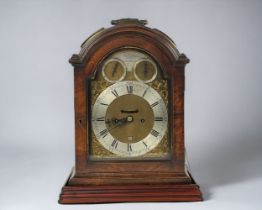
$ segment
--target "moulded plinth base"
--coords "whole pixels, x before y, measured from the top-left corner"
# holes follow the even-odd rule
[[[127,202],[181,202],[198,201],[202,201],[202,195],[200,191],[199,187],[192,178],[192,183],[188,184],[143,184],[121,185],[115,185],[81,186],[77,185],[77,186],[68,185],[68,180],[62,188],[59,200],[59,204],[74,204],[97,203],[104,203]]]

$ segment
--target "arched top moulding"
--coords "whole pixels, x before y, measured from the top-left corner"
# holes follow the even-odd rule
[[[109,28],[102,28],[100,29],[89,37],[82,43],[80,52],[77,54],[73,54],[69,61],[76,69],[84,67],[95,52],[102,47],[104,47],[103,52],[115,50],[117,46],[124,47],[120,45],[125,42],[125,47],[129,47],[126,44],[128,39],[130,47],[136,47],[142,50],[147,51],[146,47],[158,48],[163,55],[165,54],[166,57],[171,64],[175,66],[183,66],[189,62],[189,60],[184,54],[180,54],[173,40],[165,34],[159,30],[150,28],[146,26],[147,22],[146,20],[141,20],[128,18],[126,19],[112,20],[111,23],[113,26]],[[114,40],[119,44],[110,45]],[[121,43],[121,39],[124,41]]]

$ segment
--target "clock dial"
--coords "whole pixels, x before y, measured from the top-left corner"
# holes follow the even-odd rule
[[[146,83],[153,81],[156,77],[157,73],[157,69],[155,63],[148,59],[144,59],[137,62],[134,67],[134,74],[135,78],[139,81],[142,81]]]
[[[119,59],[114,58],[109,60],[104,64],[102,72],[104,78],[108,81],[112,83],[114,82],[123,80],[126,75],[126,68],[124,62],[123,62]]]
[[[159,93],[149,86],[143,83],[134,81],[122,81],[114,84],[105,89],[98,97],[93,107],[92,116],[92,128],[97,139],[104,148],[119,156],[128,157],[140,156],[148,152],[157,146],[165,134],[167,129],[167,121],[168,119],[166,106]]]

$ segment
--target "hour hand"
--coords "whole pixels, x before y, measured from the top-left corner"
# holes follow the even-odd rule
[[[129,115],[129,116],[122,118],[119,119],[115,118],[111,118],[111,120],[107,119],[106,123],[109,124],[110,124],[118,126],[131,122],[133,122],[133,117]]]
[[[108,119],[107,118],[106,123],[110,125],[110,124],[115,125],[121,125],[125,123],[126,123],[127,119],[125,118],[118,119],[116,118],[110,118],[112,119]]]

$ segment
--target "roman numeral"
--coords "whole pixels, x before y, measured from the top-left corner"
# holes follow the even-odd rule
[[[143,94],[142,96],[143,98],[146,94],[148,89],[146,89]]]
[[[155,116],[154,121],[163,121],[163,117],[156,117]]]
[[[100,104],[105,106],[109,106],[109,105],[104,103],[100,103]]]
[[[114,96],[117,97],[119,96],[116,90],[114,89],[115,90],[111,91]]]
[[[96,121],[105,121],[105,118],[103,117],[100,117],[96,118]]]
[[[104,137],[103,138],[108,134],[108,130],[107,129],[103,129],[105,130],[100,131],[100,136]]]
[[[152,108],[159,104],[158,100],[157,102],[155,102],[152,104],[151,105]]]
[[[111,145],[113,147],[116,149],[118,145],[118,141],[115,139],[114,139]]]
[[[145,146],[146,148],[148,146],[143,140],[142,142]]]
[[[153,129],[151,131],[151,135],[152,135],[156,137],[158,137],[159,133],[159,132]]]
[[[133,86],[129,85],[125,87],[127,87],[127,90],[128,94],[132,94],[133,92]]]
[[[128,152],[132,152],[132,149],[131,144],[127,144],[127,150]]]

